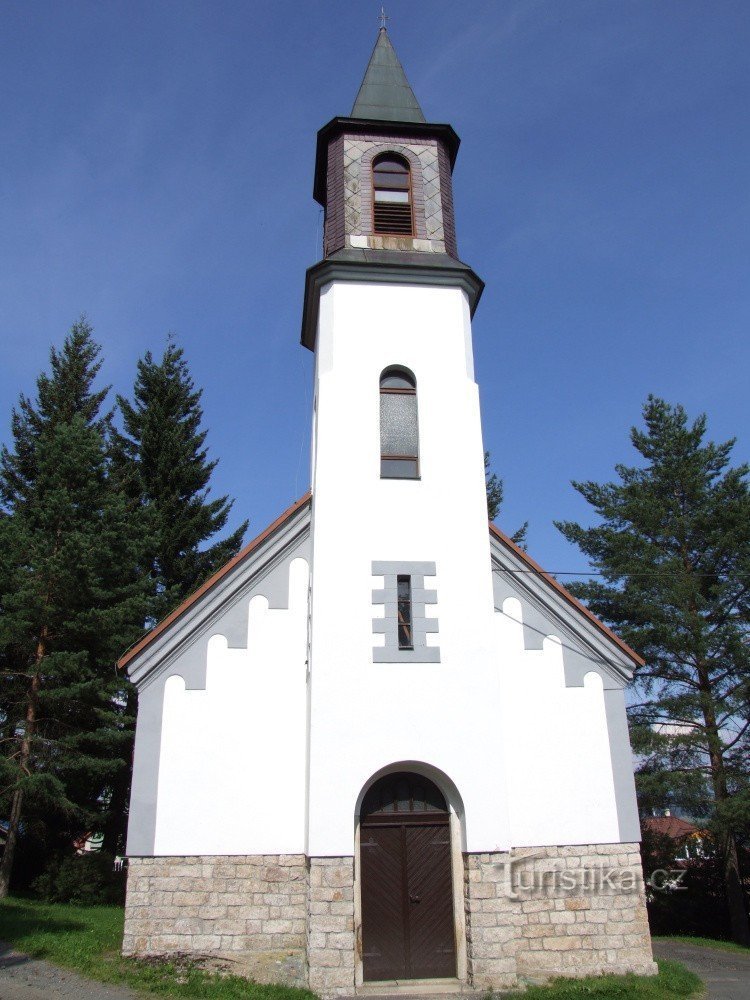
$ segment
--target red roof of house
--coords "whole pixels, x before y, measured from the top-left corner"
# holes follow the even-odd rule
[[[687,821],[674,816],[663,816],[655,817],[646,817],[642,822],[642,826],[654,833],[667,836],[674,840],[681,840],[689,836],[699,832],[699,828],[693,824]]]

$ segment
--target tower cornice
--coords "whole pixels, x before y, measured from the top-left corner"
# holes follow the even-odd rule
[[[306,275],[301,338],[301,344],[311,350],[315,350],[320,294],[324,286],[334,281],[361,282],[460,288],[467,296],[472,317],[477,306],[484,288],[484,282],[469,266],[445,254],[433,255],[415,252],[382,250],[376,251],[346,249],[329,256],[308,269]]]
[[[329,144],[340,135],[371,135],[408,138],[427,138],[441,140],[448,153],[451,169],[454,165],[460,143],[460,138],[450,124],[407,122],[357,118],[335,117],[320,129],[317,134],[316,160],[313,195],[318,204],[326,205],[327,159]]]

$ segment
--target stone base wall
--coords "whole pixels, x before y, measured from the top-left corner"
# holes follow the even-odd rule
[[[259,856],[225,856],[129,858],[123,954],[145,956],[187,955],[203,959],[259,981],[306,985],[306,946],[308,891],[307,861],[303,855],[267,855]]]
[[[308,927],[308,980],[310,989],[323,995],[352,994],[355,986],[354,879],[354,857],[310,857],[309,873],[310,885]]]
[[[357,935],[353,856],[305,858],[302,854],[242,857],[130,858],[123,949],[125,955],[160,956],[186,955],[259,981],[306,986],[325,997],[355,993]],[[464,886],[468,987],[477,990],[504,989],[555,976],[576,976],[632,972],[649,975],[657,971],[652,957],[638,844],[517,849],[516,851],[464,855]]]
[[[514,979],[538,981],[553,976],[579,976],[631,972],[648,975],[657,972],[652,956],[640,854],[638,844],[616,844],[517,850],[511,853],[473,854],[465,855],[468,956],[470,981],[475,988],[502,988],[512,984]]]

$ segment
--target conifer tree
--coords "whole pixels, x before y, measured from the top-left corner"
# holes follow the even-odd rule
[[[504,483],[490,467],[490,452],[485,450],[484,457],[485,478],[488,513],[488,519],[493,522],[498,518],[504,499]],[[526,549],[526,538],[528,527],[528,520],[510,536],[512,541],[522,548]]]
[[[92,387],[101,366],[90,326],[83,319],[74,325],[61,350],[51,349],[51,373],[39,376],[35,402],[23,396],[12,418],[12,445],[0,454],[0,497],[4,508],[0,524],[3,575],[0,584],[0,668],[3,672],[0,773],[0,807],[9,818],[9,830],[0,869],[0,896],[7,894],[21,825],[34,816],[54,817],[67,832],[68,843],[80,831],[98,827],[105,818],[110,787],[124,768],[131,724],[124,714],[123,682],[114,670],[115,657],[136,636],[146,610],[139,569],[141,532],[121,491],[114,489],[109,477],[108,436],[111,415],[101,410],[108,391]]]
[[[240,549],[248,521],[222,540],[211,541],[226,525],[233,503],[227,496],[209,500],[209,482],[217,461],[208,461],[205,443],[207,431],[202,429],[201,390],[196,390],[181,348],[170,337],[161,359],[157,362],[149,351],[138,364],[133,403],[118,395],[125,433],[118,436],[119,464],[127,492],[140,503],[149,521],[148,559],[152,586],[151,618],[159,621]]]
[[[645,431],[633,427],[630,439],[642,459],[637,466],[617,465],[618,482],[576,482],[573,487],[590,503],[600,520],[593,528],[566,521],[557,525],[567,539],[579,546],[602,576],[601,580],[577,584],[572,590],[644,656],[647,665],[636,672],[636,703],[630,707],[633,743],[640,759],[639,790],[646,800],[681,806],[710,819],[722,849],[730,927],[735,941],[750,944],[746,906],[736,844],[750,833],[750,491],[747,465],[729,466],[734,440],[719,444],[705,441],[705,415],[690,423],[684,409],[650,396],[644,408]]]

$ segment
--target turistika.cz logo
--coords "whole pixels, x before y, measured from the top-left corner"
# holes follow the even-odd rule
[[[547,867],[530,864],[535,859],[544,855],[540,852],[531,852],[523,855],[510,855],[495,864],[504,870],[504,894],[511,899],[521,899],[536,895],[546,896],[569,893],[577,895],[626,894],[640,892],[644,885],[641,871],[602,864],[581,866],[577,868]],[[651,873],[645,884],[651,891],[671,891],[687,888],[682,884],[686,873],[681,869],[660,869]]]

